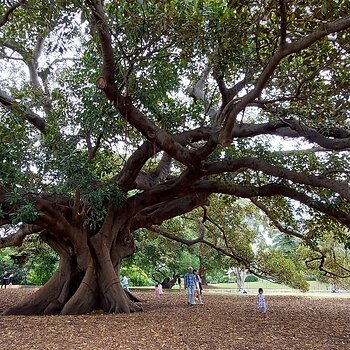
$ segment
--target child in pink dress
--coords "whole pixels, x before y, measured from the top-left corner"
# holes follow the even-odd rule
[[[158,298],[160,298],[163,293],[162,285],[159,282],[155,287],[155,296]]]

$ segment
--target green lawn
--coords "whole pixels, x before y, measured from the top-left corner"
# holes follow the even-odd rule
[[[267,281],[262,280],[257,282],[245,282],[246,289],[250,291],[252,290],[256,290],[261,287],[265,290],[279,290],[292,291],[296,290],[284,285]],[[329,285],[318,282],[312,281],[309,282],[310,286],[310,291],[329,291]],[[209,284],[211,287],[219,289],[228,289],[237,290],[237,283],[218,283],[216,284]],[[136,287],[131,286],[131,288],[144,289],[154,289],[154,286],[150,286]],[[172,289],[177,290],[179,285],[175,285]]]
[[[294,289],[284,285],[262,280],[257,282],[246,282],[245,284],[248,295],[256,295],[258,288],[263,288],[265,293],[271,295],[301,295],[312,298],[350,298],[350,292],[332,293],[330,289],[330,285],[314,281],[308,282],[310,286],[310,290],[304,294],[300,290]],[[204,287],[205,293],[214,294],[236,295],[238,290],[236,283],[218,283],[216,284],[209,284],[210,288]],[[131,289],[142,290],[154,290],[154,286],[136,287],[131,287]],[[166,293],[179,293],[179,288],[177,284],[170,290],[166,290]]]
[[[258,288],[262,288],[265,290],[278,290],[293,291],[294,289],[284,285],[262,280],[263,281],[253,282],[246,282],[245,285],[247,290],[257,290]],[[308,282],[310,286],[310,291],[326,291],[330,290],[328,284],[326,284],[314,281],[309,281],[311,282]],[[220,289],[237,289],[237,287],[236,283],[218,283],[216,284],[211,284],[210,286]]]

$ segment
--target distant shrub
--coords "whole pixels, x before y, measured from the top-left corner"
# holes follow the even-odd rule
[[[135,265],[132,265],[128,267],[123,267],[121,270],[121,276],[124,275],[128,276],[129,282],[129,286],[147,286],[151,284],[151,283],[147,275],[142,269]]]
[[[258,281],[258,277],[257,277],[254,275],[249,275],[245,278],[245,282],[256,282]]]
[[[228,283],[229,277],[223,270],[215,270],[217,271],[212,271],[209,273],[207,273],[206,278],[209,284],[210,283]]]
[[[316,281],[317,280],[315,276],[305,276],[305,280],[308,281]]]

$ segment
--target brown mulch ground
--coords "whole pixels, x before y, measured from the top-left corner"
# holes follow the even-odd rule
[[[88,350],[107,349],[192,349],[219,349],[282,350],[286,349],[311,350],[346,350],[350,349],[350,299],[320,299],[295,296],[267,296],[268,315],[265,320],[256,313],[256,297],[248,295],[204,295],[205,305],[190,307],[186,306],[184,294],[179,292],[166,293],[161,300],[156,300],[151,292],[135,292],[135,295],[148,301],[143,303],[144,312],[129,315],[121,314],[105,314],[97,313],[80,316],[0,316],[0,342],[1,348],[21,350],[22,349],[84,349]],[[31,289],[0,289],[0,312],[27,294],[34,291]]]

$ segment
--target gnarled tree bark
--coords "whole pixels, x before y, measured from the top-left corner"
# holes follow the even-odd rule
[[[6,310],[4,314],[78,314],[89,313],[96,309],[101,309],[107,313],[118,312],[128,313],[142,310],[141,306],[134,304],[138,299],[126,294],[120,285],[119,274],[120,261],[134,252],[134,244],[129,232],[122,228],[115,237],[111,239],[112,235],[107,236],[103,234],[107,229],[105,224],[102,231],[91,237],[86,237],[86,232],[81,231],[80,235],[86,238],[79,241],[79,245],[75,246],[68,241],[59,240],[51,233],[45,230],[41,235],[42,239],[54,249],[60,256],[60,262],[58,270],[44,286],[28,298],[17,305]]]

